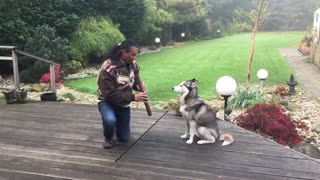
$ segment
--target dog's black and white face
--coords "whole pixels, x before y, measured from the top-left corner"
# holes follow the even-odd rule
[[[195,79],[191,79],[193,80],[189,80],[181,82],[178,86],[174,86],[172,89],[176,92],[182,94],[188,93],[190,91],[197,86],[197,80]]]

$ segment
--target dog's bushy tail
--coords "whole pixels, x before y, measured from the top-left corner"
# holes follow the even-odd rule
[[[234,141],[234,139],[232,135],[231,134],[223,133],[224,134],[220,134],[219,140],[222,141],[223,141],[222,146],[224,146],[232,144]]]

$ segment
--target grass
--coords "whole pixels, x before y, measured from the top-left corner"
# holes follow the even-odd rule
[[[220,77],[226,75],[233,77],[236,81],[238,85],[246,85],[247,69],[248,59],[250,48],[251,34],[240,34],[216,39],[196,42],[190,42],[174,48],[163,48],[159,53],[147,54],[142,55],[137,58],[137,62],[141,68],[140,75],[141,79],[147,84],[150,101],[164,101],[177,97],[176,93],[172,91],[172,87],[178,84],[182,81],[195,78],[199,81],[199,95],[206,100],[216,96],[215,84]],[[303,36],[303,32],[273,32],[271,33],[258,33],[256,37],[255,53],[251,69],[251,84],[259,84],[259,80],[256,75],[257,71],[262,68],[269,72],[269,76],[266,82],[269,85],[281,85],[286,86],[286,80],[288,80],[292,71],[279,52],[277,48],[295,47],[299,44],[300,40]],[[65,85],[80,91],[96,94],[96,77],[77,80],[66,81]]]

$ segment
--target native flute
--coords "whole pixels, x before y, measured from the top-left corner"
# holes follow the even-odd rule
[[[135,77],[137,81],[139,89],[141,90],[143,89],[143,85],[141,80],[140,78],[139,71],[135,62],[130,63],[132,64],[133,72],[134,70]],[[149,117],[150,115],[151,117],[152,113],[150,107],[148,103],[149,102],[144,102],[145,107]]]

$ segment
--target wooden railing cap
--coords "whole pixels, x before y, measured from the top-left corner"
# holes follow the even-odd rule
[[[0,46],[0,49],[15,49],[19,47],[16,46]]]

